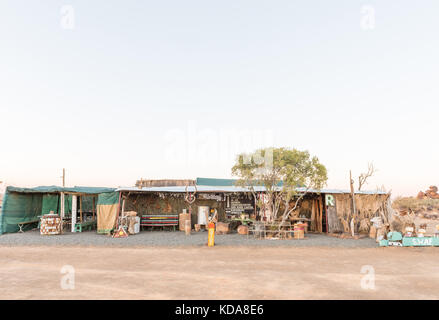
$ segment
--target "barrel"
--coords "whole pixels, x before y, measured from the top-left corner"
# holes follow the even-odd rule
[[[302,239],[304,238],[305,228],[305,224],[299,223],[294,225],[294,238],[297,239]]]
[[[41,217],[40,224],[40,234],[43,235],[54,235],[61,234],[62,226],[62,224],[60,216],[56,214],[47,214],[49,215],[44,215]]]
[[[198,206],[198,213],[197,224],[207,226],[208,222],[208,219],[210,208],[209,206]]]

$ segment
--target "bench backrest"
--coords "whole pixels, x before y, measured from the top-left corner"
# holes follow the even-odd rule
[[[142,215],[141,218],[141,225],[151,225],[149,226],[158,225],[178,225],[178,215]]]

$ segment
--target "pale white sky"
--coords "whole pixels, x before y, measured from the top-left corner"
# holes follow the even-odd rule
[[[213,1],[37,1],[7,0],[0,3],[0,130],[1,136],[0,179],[12,185],[27,186],[60,184],[62,168],[67,168],[67,185],[119,186],[133,185],[137,178],[164,178],[229,177],[235,154],[265,146],[285,146],[308,150],[319,157],[329,170],[328,187],[348,189],[349,168],[357,176],[372,160],[379,171],[366,187],[373,189],[383,185],[395,195],[413,195],[433,184],[439,184],[437,133],[439,90],[438,1],[316,1],[259,1],[255,0]]]

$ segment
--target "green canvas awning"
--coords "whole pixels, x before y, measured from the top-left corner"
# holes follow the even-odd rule
[[[0,234],[14,232],[19,230],[18,224],[23,222],[36,221],[41,214],[47,214],[51,211],[59,214],[60,208],[60,193],[74,193],[93,196],[91,195],[114,194],[115,188],[89,187],[70,187],[48,186],[41,186],[33,188],[21,188],[10,186],[6,188],[0,215]],[[72,196],[68,194],[65,197],[65,213],[71,212]],[[83,204],[89,206],[88,202]]]

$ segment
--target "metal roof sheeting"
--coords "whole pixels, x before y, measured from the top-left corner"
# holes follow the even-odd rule
[[[170,186],[168,187],[146,187],[142,188],[132,187],[120,187],[115,191],[136,192],[148,192],[152,193],[156,192],[175,193],[185,193],[187,188],[183,186]],[[226,186],[206,186],[197,186],[196,188],[197,192],[226,193],[231,193],[248,192],[252,191],[248,187]],[[344,194],[348,194],[351,192],[348,190],[330,189],[323,189],[319,190],[315,189],[311,189],[307,191],[311,193]],[[382,191],[355,191],[356,194],[387,194],[386,192]],[[266,191],[265,186],[255,186],[254,189],[257,192],[262,192]],[[190,185],[187,189],[188,192],[195,192],[195,187]],[[297,188],[297,192],[302,192],[306,191],[306,188]]]

